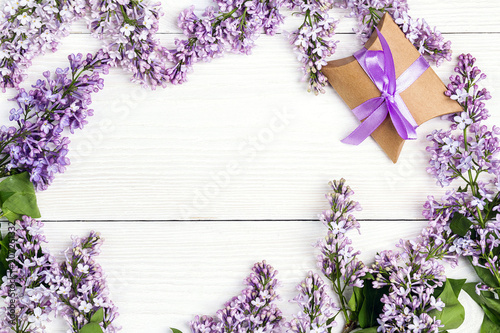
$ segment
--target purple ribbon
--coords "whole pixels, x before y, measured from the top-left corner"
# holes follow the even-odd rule
[[[381,93],[381,97],[376,97],[366,101],[352,110],[356,117],[360,120],[365,120],[348,136],[341,141],[344,143],[357,145],[364,141],[375,129],[379,127],[389,114],[397,132],[404,140],[413,139],[417,138],[416,130],[417,124],[400,95],[399,94],[413,84],[429,67],[428,62],[421,56],[403,73],[396,79],[394,60],[391,51],[387,42],[378,29],[376,29],[382,47],[382,51],[371,51],[364,48],[353,55]]]

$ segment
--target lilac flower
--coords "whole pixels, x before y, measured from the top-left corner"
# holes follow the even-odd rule
[[[163,49],[164,56],[175,65],[166,70],[166,80],[173,84],[181,84],[186,82],[187,73],[191,71],[194,64],[201,61],[210,61],[215,58],[220,57],[226,52],[241,54],[250,54],[261,31],[269,35],[274,35],[284,18],[278,10],[284,0],[215,0],[218,9],[208,6],[200,18],[194,12],[194,7],[190,7],[181,12],[178,19],[178,26],[188,38],[184,40],[175,39],[175,49]]]
[[[13,256],[10,262],[10,271],[3,280],[0,291],[0,296],[4,297],[6,306],[0,308],[0,332],[46,332],[45,325],[49,320],[51,313],[57,309],[57,301],[52,292],[50,282],[53,278],[53,270],[56,264],[54,259],[43,246],[47,241],[42,231],[43,223],[25,216],[20,220],[16,221],[14,235]],[[16,313],[11,313],[11,303]]]
[[[433,254],[421,251],[422,243],[409,241],[400,241],[401,252],[388,250],[382,252],[376,256],[375,262],[369,272],[376,277],[372,287],[379,288],[389,286],[389,293],[383,295],[381,301],[384,305],[382,313],[377,320],[379,325],[378,332],[437,332],[441,325],[440,320],[430,316],[428,312],[434,309],[441,310],[445,305],[440,299],[436,299],[433,295],[437,286],[442,286],[446,278],[444,274],[444,267],[438,263]]]
[[[104,45],[102,49],[110,55],[110,66],[119,66],[133,74],[132,81],[154,89],[158,86],[165,86],[167,82],[164,77],[164,73],[166,65],[166,59],[161,56],[162,48],[156,35],[159,25],[159,19],[163,14],[160,9],[160,4],[147,1],[129,1],[103,0],[103,1],[89,1],[89,12],[87,16],[88,26],[93,36],[101,40]]]
[[[421,54],[427,56],[439,66],[444,60],[451,61],[451,41],[445,41],[441,33],[435,28],[431,28],[425,20],[421,19],[412,19],[408,13],[409,8],[406,0],[335,0],[336,6],[350,10],[349,17],[355,17],[358,21],[358,27],[353,30],[360,36],[363,43],[367,41],[373,30],[385,13],[389,13],[400,27],[412,44],[418,49]]]
[[[332,18],[328,16],[327,11],[333,7],[333,0],[319,0],[315,1],[299,0],[294,0],[289,3],[288,7],[304,16],[303,24],[296,30],[288,35],[290,42],[293,46],[299,60],[302,64],[302,69],[304,76],[304,80],[308,80],[308,91],[312,91],[316,94],[325,92],[324,88],[327,84],[327,80],[320,69],[327,64],[326,59],[335,53],[337,41],[332,41],[337,22]]]
[[[431,196],[425,205],[423,215],[431,221],[439,220],[446,223],[445,228],[450,229],[451,223],[462,223],[465,227],[459,235],[449,231],[445,247],[451,255],[468,257],[473,266],[479,267],[491,273],[491,281],[496,285],[476,284],[476,292],[489,291],[498,299],[498,289],[494,288],[500,283],[500,262],[497,255],[500,243],[500,205],[500,161],[498,157],[500,141],[497,136],[499,132],[495,126],[491,129],[481,123],[490,116],[483,103],[491,97],[488,91],[477,84],[487,77],[475,64],[476,59],[469,54],[459,56],[459,61],[455,71],[457,75],[451,77],[446,95],[460,103],[464,111],[459,115],[451,115],[444,117],[452,122],[449,131],[438,131],[427,138],[433,145],[427,149],[432,155],[428,172],[437,177],[439,185],[446,186],[459,177],[465,185],[448,192],[439,202]],[[454,154],[444,151],[444,145],[447,139],[459,142]]]
[[[311,332],[322,333],[327,333],[333,327],[337,325],[335,321],[327,322],[335,316],[335,312],[339,310],[328,295],[325,289],[325,285],[321,277],[309,271],[307,278],[296,287],[299,293],[292,301],[297,303],[302,310],[296,315],[294,315],[292,320],[284,325],[289,333],[307,333]]]
[[[246,287],[239,296],[234,297],[224,305],[224,307],[217,312],[215,317],[197,316],[190,324],[192,333],[204,333],[211,332],[215,333],[230,332],[279,332],[281,323],[283,319],[281,311],[277,307],[274,301],[278,299],[275,289],[279,283],[276,278],[277,272],[269,265],[264,261],[254,265],[252,272],[245,281]]]
[[[67,0],[54,2],[49,0],[39,1],[17,1],[9,0],[4,8],[4,16],[2,20],[0,34],[0,86],[4,92],[9,87],[18,88],[25,77],[24,71],[31,66],[32,59],[48,50],[55,51],[61,38],[69,34],[69,27],[72,22],[82,16],[86,5],[84,0]]]
[[[359,230],[359,224],[356,219],[352,214],[355,211],[361,209],[359,203],[351,200],[350,198],[354,193],[349,186],[345,185],[345,179],[328,183],[333,191],[326,196],[330,204],[330,209],[325,211],[320,216],[320,220],[328,227],[327,235],[324,240],[320,241],[317,246],[319,247],[321,253],[318,257],[318,266],[322,271],[325,276],[331,283],[333,291],[337,294],[340,300],[340,308],[347,309],[346,287],[363,287],[364,282],[362,278],[366,275],[367,269],[363,263],[357,258],[360,252],[353,249],[351,239],[346,236],[347,231],[354,229]],[[347,314],[347,312],[343,311],[346,322],[346,327],[355,324]]]
[[[5,176],[15,172],[28,171],[31,180],[38,190],[45,190],[53,180],[56,173],[62,173],[70,162],[67,158],[69,139],[61,134],[67,128],[72,134],[75,129],[82,129],[87,122],[86,118],[94,113],[89,107],[91,100],[91,94],[97,92],[103,88],[103,79],[99,77],[99,72],[107,74],[109,57],[100,50],[96,55],[84,57],[80,54],[69,56],[70,69],[57,69],[53,79],[48,71],[44,73],[45,80],[38,80],[29,93],[22,88],[14,99],[17,103],[17,108],[11,110],[10,120],[17,122],[18,127],[0,128],[0,154],[1,158],[0,167],[0,175]]]
[[[497,175],[500,171],[500,164],[496,159],[492,159],[499,150],[499,140],[493,132],[481,125],[481,121],[489,117],[488,112],[485,108],[484,101],[492,97],[487,90],[479,88],[478,83],[486,77],[475,65],[475,59],[470,55],[460,55],[458,65],[454,70],[459,74],[451,77],[446,95],[451,97],[462,96],[454,98],[463,106],[464,110],[460,115],[452,115],[444,117],[452,121],[451,130],[446,132],[440,131],[433,132],[427,139],[434,145],[426,148],[431,154],[431,167],[427,169],[429,173],[435,176],[441,186],[448,186],[454,178],[462,177],[463,172],[473,171],[480,173],[486,172]],[[451,132],[459,129],[461,133],[455,134]],[[477,187],[473,194],[477,192]]]
[[[456,122],[457,126],[458,129],[463,130],[468,126],[472,124],[472,120],[471,120],[466,112],[462,112],[459,116],[456,116],[452,119]],[[463,102],[465,101],[464,99]]]
[[[104,333],[113,333],[121,330],[114,322],[118,315],[117,308],[109,298],[109,292],[103,271],[100,265],[95,261],[95,257],[99,254],[103,240],[98,233],[91,231],[88,237],[82,238],[74,237],[72,247],[67,249],[65,252],[66,261],[59,266],[56,266],[53,271],[53,277],[51,281],[52,289],[57,296],[60,307],[58,312],[64,317],[70,327],[69,332],[79,332],[83,326],[89,322],[92,315],[100,309],[103,309],[104,318],[100,325]]]

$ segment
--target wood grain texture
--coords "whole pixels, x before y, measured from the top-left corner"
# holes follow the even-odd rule
[[[45,221],[50,250],[57,254],[70,244],[70,234],[84,235],[92,229],[99,230],[106,240],[99,261],[107,273],[113,299],[120,308],[119,322],[125,333],[166,333],[171,326],[188,332],[188,322],[197,314],[213,314],[224,302],[243,288],[242,282],[254,262],[265,259],[280,271],[282,301],[280,305],[288,319],[298,309],[287,301],[295,296],[295,287],[310,269],[315,270],[316,249],[312,246],[325,232],[316,215],[328,206],[324,198],[328,180],[345,177],[356,192],[356,198],[365,209],[356,216],[362,220],[362,235],[353,235],[355,246],[363,251],[362,259],[369,263],[377,251],[393,247],[398,238],[414,238],[425,225],[421,217],[421,208],[428,195],[440,196],[444,193],[427,174],[426,134],[448,124],[436,118],[420,127],[418,140],[405,144],[399,163],[394,165],[371,139],[356,147],[341,144],[340,140],[357,126],[357,120],[330,87],[322,97],[307,93],[296,59],[284,34],[271,37],[261,35],[251,56],[227,55],[208,64],[197,64],[185,85],[150,91],[128,82],[129,74],[114,68],[106,78],[106,88],[94,97],[95,114],[86,129],[71,136],[70,157],[73,163],[48,190],[39,194],[39,204]],[[478,58],[478,64],[488,75],[487,86],[495,98],[488,103],[492,116],[489,124],[500,124],[500,69],[498,57],[500,50],[500,2],[494,0],[454,1],[410,0],[412,16],[425,18],[431,25],[436,25],[452,41],[455,55],[468,51]],[[59,51],[34,60],[24,87],[28,88],[44,71],[66,66],[68,53],[96,51],[101,44],[89,35],[83,22],[73,25],[73,33],[62,41]],[[174,39],[183,37],[175,24],[178,12],[193,2],[199,14],[209,0],[164,1],[159,37],[165,45],[173,45]],[[340,19],[337,38],[340,42],[334,59],[346,57],[361,47],[353,33],[354,21],[344,17],[346,11],[335,11],[334,16]],[[457,332],[477,332],[482,318],[480,311],[468,296],[459,297],[466,308],[466,322]],[[3,110],[0,119],[5,124],[13,104],[7,100],[16,94],[9,90],[0,101]],[[450,277],[475,277],[465,264],[447,271]],[[453,62],[434,69],[444,81],[452,74]],[[67,330],[59,319],[50,325],[49,333],[61,333]],[[297,17],[285,20],[284,30],[291,31],[299,24]]]
[[[448,125],[437,118],[419,127],[419,140],[405,144],[399,163],[393,164],[371,138],[357,146],[344,145],[339,141],[357,127],[357,121],[333,89],[328,88],[326,95],[316,96],[306,92],[295,58],[282,36],[268,37],[262,36],[251,56],[228,55],[224,58],[197,65],[187,84],[154,91],[143,90],[128,82],[127,74],[116,68],[107,78],[105,90],[95,96],[95,114],[86,129],[71,136],[70,156],[72,164],[64,175],[58,176],[50,189],[38,195],[43,214],[48,219],[78,220],[127,219],[179,220],[202,219],[314,219],[321,208],[327,180],[344,176],[358,193],[357,197],[365,208],[359,218],[398,219],[421,219],[421,206],[429,194],[440,195],[444,193],[427,174],[426,135],[436,128],[443,128]],[[488,84],[494,97],[500,81],[500,72],[497,55],[500,51],[500,34],[446,35],[452,39],[456,54],[471,51],[478,57],[478,64],[489,75]],[[73,35],[65,41],[64,50],[52,56],[38,59],[32,69],[33,74],[65,63],[65,54],[79,50],[96,48],[98,44],[87,35]],[[344,57],[360,47],[353,35],[341,35],[337,57]],[[498,98],[487,102],[492,115],[491,123],[500,123]],[[454,66],[450,63],[435,69],[443,80],[450,75]],[[5,110],[9,110],[11,103],[3,100]]]

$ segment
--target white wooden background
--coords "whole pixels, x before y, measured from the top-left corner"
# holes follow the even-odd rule
[[[242,282],[254,262],[265,259],[279,271],[281,300],[280,305],[287,317],[298,310],[289,300],[295,296],[295,287],[310,269],[315,269],[316,249],[311,245],[325,234],[325,229],[317,219],[317,214],[328,206],[324,196],[328,180],[346,177],[364,208],[358,215],[362,226],[362,236],[353,235],[355,246],[363,251],[362,257],[368,264],[376,251],[393,247],[397,239],[415,237],[426,223],[421,217],[421,209],[427,195],[444,193],[427,174],[426,133],[448,125],[437,118],[420,127],[418,141],[406,143],[398,164],[393,164],[371,138],[357,147],[342,144],[340,140],[357,126],[357,121],[332,88],[320,97],[307,93],[294,55],[283,34],[272,37],[261,36],[251,56],[227,55],[208,64],[198,64],[185,85],[150,92],[128,82],[127,74],[115,68],[107,78],[105,90],[94,96],[95,115],[85,129],[71,137],[71,165],[47,191],[38,194],[50,250],[56,255],[70,244],[70,234],[83,235],[92,229],[100,231],[106,240],[99,261],[107,272],[113,299],[120,309],[119,323],[125,332],[166,333],[169,326],[188,331],[188,322],[197,314],[212,314],[243,287]],[[457,1],[410,0],[412,17],[423,17],[432,25],[436,25],[452,42],[455,55],[468,51],[478,58],[477,64],[489,75],[487,84],[494,97],[488,104],[492,114],[491,124],[500,124],[500,66],[500,4],[497,0]],[[82,23],[74,26],[73,33],[63,41],[58,52],[35,59],[26,87],[40,76],[42,71],[66,66],[68,53],[95,51],[99,46]],[[200,10],[209,4],[208,0],[162,1],[165,14],[161,20],[161,39],[170,45],[180,35],[176,23],[177,14],[193,1]],[[337,10],[334,15],[340,19],[337,37],[340,41],[335,58],[348,56],[361,47],[351,30],[355,23]],[[467,295],[459,297],[466,307],[466,322],[457,332],[477,332],[483,316]],[[6,124],[14,91],[9,91],[1,97],[2,119]],[[450,277],[473,277],[469,268],[448,269]],[[442,79],[447,80],[456,61],[435,69]],[[57,320],[51,324],[50,332],[66,332],[63,323]],[[284,29],[293,30],[299,22],[295,18],[287,20]]]

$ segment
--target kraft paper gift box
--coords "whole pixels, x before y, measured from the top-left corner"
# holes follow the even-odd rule
[[[406,105],[417,125],[421,124],[437,116],[463,111],[460,105],[443,94],[447,89],[444,84],[429,66],[411,85],[399,94]],[[331,61],[321,69],[323,73],[327,78],[329,82],[349,107],[353,109],[367,101],[373,98],[381,96],[381,92],[353,55],[347,58]],[[404,72],[419,58],[420,54],[389,15],[385,14],[378,25],[378,29],[387,42],[394,61],[395,74],[397,79]],[[371,134],[373,138],[381,147],[393,162],[396,163],[405,141],[398,133],[389,115],[385,119]],[[378,33],[374,31],[371,37],[366,43],[365,48],[371,51],[379,51],[383,50]]]

